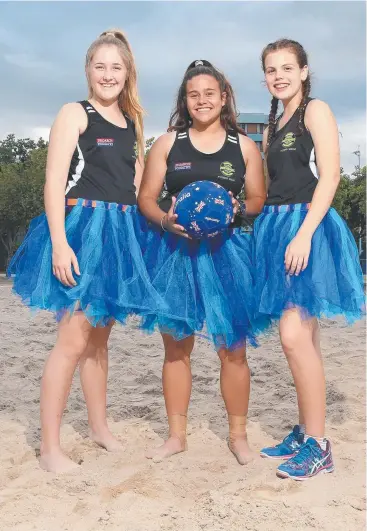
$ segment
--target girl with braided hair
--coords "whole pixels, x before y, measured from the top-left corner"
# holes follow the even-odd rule
[[[299,422],[280,444],[261,450],[262,457],[287,460],[276,469],[279,476],[300,480],[307,479],[319,473],[334,471],[330,442],[324,437],[325,421],[325,380],[320,348],[318,318],[343,315],[350,324],[364,315],[363,279],[355,241],[345,222],[331,206],[340,178],[338,131],[335,119],[328,105],[320,100],[310,98],[311,83],[306,52],[297,41],[282,39],[266,46],[262,53],[262,63],[266,84],[272,98],[268,129],[263,133],[268,179],[268,192],[265,206],[254,226],[256,276],[255,293],[260,314],[279,320],[280,340],[295,382],[299,412]],[[278,102],[283,106],[283,113],[277,118]]]

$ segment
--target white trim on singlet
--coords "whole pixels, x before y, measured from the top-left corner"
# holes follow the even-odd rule
[[[187,138],[187,132],[181,132],[183,133],[178,133],[177,135],[177,139],[180,139]]]
[[[315,149],[313,148],[310,154],[309,166],[311,171],[317,180],[319,180],[319,175],[316,163]]]
[[[68,183],[68,185],[65,191],[65,195],[75,186],[76,186],[80,178],[85,165],[85,163],[83,155],[78,143],[76,147],[77,147],[78,153],[78,163],[76,167],[75,172],[72,176]]]
[[[86,106],[86,109],[87,113],[94,113],[97,111],[92,107],[90,106]]]

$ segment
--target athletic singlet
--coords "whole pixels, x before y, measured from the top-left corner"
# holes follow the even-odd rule
[[[223,146],[219,151],[209,154],[201,152],[194,147],[190,139],[189,130],[176,133],[176,137],[167,159],[167,169],[160,207],[167,213],[171,205],[171,196],[177,196],[186,185],[196,181],[208,180],[219,184],[233,193],[234,197],[238,196],[243,188],[244,184],[246,168],[240,145],[238,132],[228,131]],[[237,219],[235,226],[241,225]]]
[[[310,133],[306,128],[303,121],[303,130],[302,134],[297,133],[298,129],[299,115],[299,107],[288,122],[281,128],[277,130],[268,149],[267,160],[267,166],[270,182],[266,204],[271,205],[302,203],[308,203],[312,201],[313,194],[318,182],[318,173],[316,163],[315,151],[313,141]],[[309,97],[307,104],[312,100]]]
[[[115,125],[103,118],[87,100],[80,102],[88,117],[88,124],[84,133],[79,136],[79,140],[72,158],[68,175],[65,194],[67,198],[80,198],[125,204],[130,205],[136,204],[136,198],[134,181],[136,156],[137,147],[135,130],[133,122],[125,115],[127,127],[123,128]]]

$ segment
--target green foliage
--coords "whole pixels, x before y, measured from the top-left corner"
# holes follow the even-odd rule
[[[364,241],[366,237],[366,166],[354,169],[356,170],[349,176],[345,174],[341,168],[341,181],[333,202],[333,206],[346,221],[349,227],[357,240],[360,236]]]
[[[31,220],[42,212],[43,206],[43,191],[47,152],[47,144],[42,138],[36,143],[28,139],[15,139],[14,135],[8,135],[5,141],[0,143],[0,241],[5,249],[6,260],[13,254],[20,237],[25,231]]]
[[[6,139],[0,142],[0,169],[4,165],[19,162],[26,162],[30,154],[34,149],[38,148],[42,148],[47,146],[47,144],[44,140],[40,138],[37,143],[33,140],[28,138],[22,139],[16,139],[14,134],[9,134]]]
[[[151,137],[145,141],[145,160],[146,160],[151,148],[155,141],[155,137]]]

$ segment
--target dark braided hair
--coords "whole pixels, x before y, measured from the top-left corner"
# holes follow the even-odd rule
[[[190,64],[187,69],[178,91],[175,108],[170,117],[168,131],[182,131],[188,128],[193,124],[187,108],[186,99],[186,95],[187,82],[193,78],[200,75],[210,75],[218,81],[221,93],[226,92],[226,100],[225,104],[222,108],[220,117],[221,125],[226,131],[230,130],[238,132],[241,134],[246,135],[243,129],[238,126],[236,118],[238,114],[236,108],[234,92],[230,84],[223,74],[218,70],[209,62],[205,60],[196,60]]]
[[[280,39],[272,43],[269,43],[263,50],[261,56],[262,68],[265,73],[265,59],[269,53],[284,49],[289,49],[297,58],[298,65],[301,69],[305,66],[308,66],[308,60],[307,53],[299,42],[288,39]],[[302,82],[302,98],[299,107],[299,119],[296,134],[296,136],[300,136],[304,130],[304,116],[308,98],[311,90],[311,83],[310,74],[308,74],[306,80]],[[271,109],[269,115],[269,123],[267,143],[267,147],[269,146],[275,134],[276,122],[276,118],[279,100],[273,96],[271,103]]]

